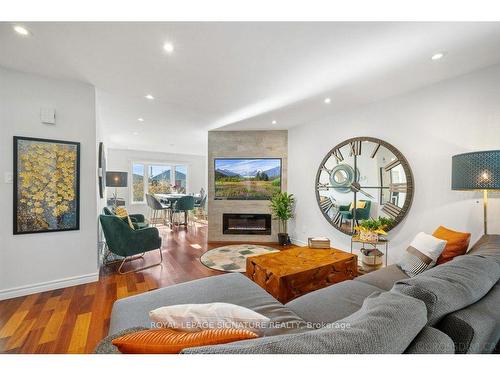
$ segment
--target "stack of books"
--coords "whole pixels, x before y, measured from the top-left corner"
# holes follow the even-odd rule
[[[330,249],[330,241],[328,238],[324,237],[310,237],[312,238],[308,238],[308,244],[309,248],[326,249]]]

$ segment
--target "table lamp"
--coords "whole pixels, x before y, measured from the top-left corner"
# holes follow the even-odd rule
[[[117,203],[117,188],[120,187],[127,187],[127,172],[108,171],[107,173],[106,171],[106,186],[109,187],[114,187],[115,189],[113,196],[114,202],[114,206],[116,209]]]
[[[488,190],[500,190],[500,150],[473,152],[456,155],[452,157],[452,190],[483,190],[484,234],[487,234],[487,212]]]

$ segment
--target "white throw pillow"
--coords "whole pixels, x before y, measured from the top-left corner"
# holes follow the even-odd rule
[[[407,249],[401,261],[398,263],[402,270],[411,277],[415,276],[420,273],[434,266],[437,260],[443,251],[447,243],[447,241],[439,239],[423,232],[419,232],[416,236]]]
[[[207,304],[190,304],[167,306],[161,307],[151,311],[149,315],[156,328],[168,328],[182,331],[193,332],[208,329],[230,328],[241,329],[245,329],[261,335],[264,329],[268,326],[270,319],[245,307],[226,303],[211,303]]]

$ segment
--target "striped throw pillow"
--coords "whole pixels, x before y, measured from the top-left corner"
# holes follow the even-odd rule
[[[415,276],[434,266],[437,260],[445,248],[447,241],[439,239],[423,232],[420,232],[414,239],[406,251],[402,259],[398,264],[403,271],[411,277]]]
[[[130,354],[175,354],[180,352],[186,348],[210,345],[218,345],[241,340],[258,338],[257,334],[246,330],[238,329],[212,329],[195,332],[184,332],[168,329],[150,329],[142,331],[131,333],[113,340],[112,344],[116,346],[121,353]]]

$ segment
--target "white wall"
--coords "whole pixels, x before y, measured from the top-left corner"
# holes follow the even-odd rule
[[[132,150],[125,150],[108,148],[107,153],[107,171],[117,171],[128,172],[129,182],[127,188],[118,188],[118,197],[124,198],[130,213],[140,213],[147,214],[147,207],[145,203],[141,204],[130,204],[131,193],[130,189],[131,183],[131,166],[133,162],[156,162],[164,164],[174,163],[188,165],[188,175],[187,184],[188,192],[198,193],[201,188],[207,191],[207,179],[206,156],[202,156],[183,154],[178,154]],[[107,188],[107,194],[108,198],[112,196],[115,188]]]
[[[343,140],[358,136],[373,136],[391,143],[406,156],[414,173],[415,183],[415,194],[413,204],[405,220],[390,233],[389,263],[395,263],[418,231],[431,233],[440,224],[458,230],[471,232],[473,242],[482,234],[482,193],[451,191],[451,158],[454,154],[479,150],[500,149],[500,66],[495,66],[403,95],[392,98],[289,130],[289,191],[295,194],[297,199],[296,218],[291,226],[291,234],[295,240],[301,242],[313,235],[325,235],[330,238],[334,247],[349,250],[349,237],[337,231],[323,218],[315,199],[315,175],[321,161],[328,151]],[[492,193],[489,204],[489,233],[500,233],[500,193]]]
[[[97,240],[96,221],[96,133],[94,87],[85,84],[45,78],[38,76],[0,68],[0,213],[0,299],[10,298],[16,296],[97,280],[97,259],[96,244]],[[17,235],[13,236],[13,185],[5,183],[4,178],[5,173],[13,172],[13,136],[25,136],[81,142],[80,199],[80,230],[76,231]],[[51,107],[56,109],[57,126],[49,126],[41,124],[39,116],[40,108]]]

